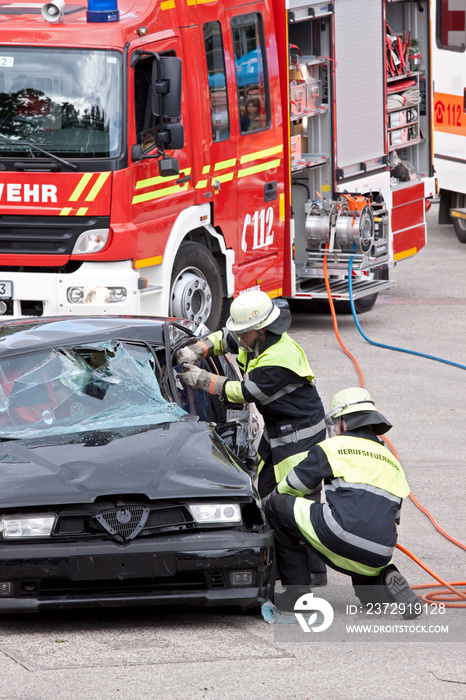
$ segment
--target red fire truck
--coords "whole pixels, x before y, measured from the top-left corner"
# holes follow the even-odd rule
[[[433,40],[434,118],[434,162],[440,190],[439,224],[452,223],[458,238],[462,243],[466,243],[466,179],[465,175],[466,155],[466,4],[452,0],[432,0]]]
[[[425,199],[433,195],[429,55],[429,1],[400,0],[119,0],[90,0],[87,7],[58,0],[45,4],[19,1],[0,4],[0,306],[4,317],[51,314],[170,314],[196,319],[216,328],[227,301],[246,289],[261,288],[273,298],[327,299],[326,279],[334,299],[348,305],[348,274],[352,275],[355,306],[359,312],[372,307],[378,292],[389,286],[388,268],[422,248],[426,241]]]

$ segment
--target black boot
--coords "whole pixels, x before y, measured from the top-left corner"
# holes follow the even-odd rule
[[[293,612],[296,601],[303,595],[311,592],[311,589],[309,585],[285,585],[283,588],[283,592],[275,592],[274,597],[274,604],[281,612]]]
[[[320,587],[326,586],[328,582],[327,578],[327,574],[324,570],[324,572],[316,572],[310,574],[310,582],[311,588]]]
[[[391,601],[396,603],[404,619],[413,619],[419,616],[422,612],[422,603],[420,599],[410,587],[407,581],[397,569],[392,564],[383,571],[383,578],[384,584],[387,594]]]

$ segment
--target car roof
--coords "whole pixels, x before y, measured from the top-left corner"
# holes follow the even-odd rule
[[[127,340],[141,340],[157,344],[163,344],[163,325],[168,320],[175,320],[184,325],[185,321],[163,317],[109,316],[80,316],[78,317],[46,317],[30,319],[23,318],[0,325],[0,358],[19,353],[63,346],[81,345],[110,339]]]

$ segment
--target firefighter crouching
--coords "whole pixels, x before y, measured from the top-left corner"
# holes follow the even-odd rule
[[[303,350],[286,332],[291,322],[290,310],[278,308],[264,291],[253,290],[240,295],[232,302],[226,328],[210,335],[204,340],[178,350],[176,360],[187,369],[180,376],[188,387],[215,394],[232,403],[254,402],[264,419],[264,431],[259,445],[258,490],[261,497],[265,499],[296,464],[300,463],[315,444],[325,438],[325,416],[322,403],[314,382],[314,375]],[[232,381],[197,367],[195,363],[210,355],[218,356],[227,353],[238,354],[237,363],[243,375],[243,381]],[[327,584],[325,563],[310,552],[307,583],[315,586]],[[320,502],[321,484],[317,482],[311,490],[313,500]]]
[[[402,466],[378,436],[388,431],[392,426],[377,410],[368,392],[361,388],[349,388],[334,394],[326,421],[335,435],[314,446],[304,460],[279,483],[266,505],[266,511],[274,532],[277,562],[285,592],[283,596],[283,609],[293,609],[292,602],[302,593],[309,578],[307,558],[301,544],[302,540],[332,568],[351,576],[355,591],[362,603],[396,603],[405,619],[412,619],[421,613],[420,601],[391,561],[397,538],[397,528],[402,501],[410,492]],[[323,479],[327,503],[315,503],[305,498]],[[294,592],[293,601],[286,594],[286,586]]]

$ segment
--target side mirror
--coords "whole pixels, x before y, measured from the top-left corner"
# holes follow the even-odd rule
[[[177,158],[164,158],[159,161],[159,173],[160,177],[167,177],[175,175],[179,175],[179,163]]]
[[[180,119],[181,115],[182,74],[181,69],[181,59],[177,57],[167,56],[156,56],[152,68],[152,114],[162,119]]]
[[[181,149],[184,145],[184,126],[180,123],[176,123],[174,124],[164,124],[163,130],[158,132],[156,136],[157,143],[161,149]]]

